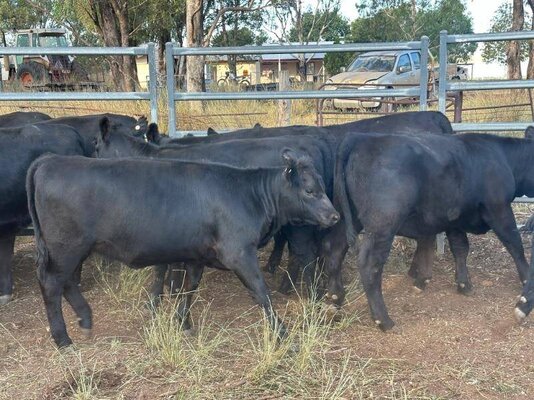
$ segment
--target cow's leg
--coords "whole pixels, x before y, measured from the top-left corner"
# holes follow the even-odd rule
[[[528,264],[525,257],[521,238],[518,230],[513,212],[510,205],[502,205],[486,208],[483,216],[486,222],[493,230],[499,239],[503,244],[512,257],[516,266],[520,280],[523,284],[526,283],[528,271]]]
[[[284,248],[287,240],[283,231],[281,230],[274,235],[274,245],[268,261],[264,267],[263,270],[272,274],[274,274],[277,267],[281,264],[281,260],[283,255]]]
[[[168,279],[169,279],[168,286],[169,284],[169,293],[171,297],[175,297],[181,293],[184,289],[186,284],[186,271],[188,271],[188,268],[195,268],[195,266],[190,266],[184,263],[177,263],[169,265]]]
[[[183,288],[183,298],[178,307],[176,313],[180,320],[181,326],[184,331],[190,331],[192,327],[190,319],[190,309],[194,293],[198,288],[204,269],[204,265],[193,265],[185,264],[185,278]],[[181,270],[182,274],[183,270]]]
[[[90,325],[90,318],[88,321],[86,309],[82,311],[83,303],[79,300],[78,296],[82,296],[81,293],[77,293],[73,285],[80,290],[74,282],[73,274],[75,270],[83,261],[83,257],[76,254],[89,254],[86,250],[76,252],[74,247],[70,248],[66,253],[62,246],[58,246],[58,251],[51,251],[50,246],[46,255],[39,254],[38,259],[38,279],[43,297],[50,327],[50,332],[54,340],[58,347],[65,347],[73,343],[68,335],[62,311],[61,302],[64,289],[69,281],[68,292],[69,298],[74,301],[76,312],[80,311],[81,315],[85,316],[84,325]],[[58,256],[54,257],[57,252]]]
[[[337,225],[330,229],[326,235],[322,238],[321,245],[321,254],[324,259],[324,269],[327,275],[327,291],[326,296],[331,299],[338,307],[344,303],[345,293],[343,282],[342,269],[343,262],[349,247],[347,240],[344,222],[342,220]]]
[[[435,255],[435,236],[427,236],[429,237],[417,238],[417,246],[408,275],[413,278],[415,287],[423,291],[432,278],[432,271]]]
[[[465,232],[457,230],[453,230],[451,231],[447,231],[447,236],[451,250],[455,260],[455,277],[457,285],[457,289],[459,293],[466,294],[470,293],[472,290],[472,283],[471,283],[467,267],[467,258],[469,251],[469,244],[467,236]]]
[[[164,264],[158,264],[153,267],[154,277],[150,292],[149,299],[148,308],[155,310],[161,302],[161,298],[164,292],[164,287],[165,277],[170,265]]]
[[[308,289],[308,294],[311,296],[317,295],[317,289],[315,271],[317,256],[317,246],[315,238],[315,228],[307,226],[305,227],[292,227],[286,231],[288,243],[289,256],[289,260],[287,273],[283,277],[278,290],[280,293],[287,294],[293,289],[297,282],[299,273],[302,269],[304,279]]]
[[[382,277],[383,267],[386,261],[390,251],[394,236],[393,234],[389,234],[365,232],[362,238],[359,256],[359,266],[361,279],[370,307],[372,317],[376,324],[384,331],[391,329],[394,325],[387,312],[382,292]]]
[[[6,304],[11,300],[13,291],[12,257],[13,258],[15,238],[15,234],[0,236],[0,305]]]
[[[75,275],[72,279],[68,280],[63,289],[63,295],[75,312],[78,318],[79,325],[83,333],[87,336],[91,336],[92,322],[92,312],[88,303],[82,294]]]
[[[280,339],[286,338],[287,334],[286,328],[273,309],[270,295],[266,284],[260,269],[254,246],[250,246],[248,250],[242,250],[234,249],[234,251],[227,249],[223,250],[224,254],[221,255],[221,262],[228,268],[234,271],[238,277],[245,286],[250,291],[256,302],[263,310],[270,324],[272,329],[278,333]],[[239,254],[241,256],[234,256]]]

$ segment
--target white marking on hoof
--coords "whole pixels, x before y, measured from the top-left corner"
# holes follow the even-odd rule
[[[522,322],[526,317],[526,314],[520,310],[520,309],[516,307],[514,310],[514,315],[518,323]]]
[[[334,295],[331,296],[332,300],[337,301],[338,300],[338,296],[334,294]]]
[[[430,283],[430,279],[427,279],[423,282],[426,284]]]
[[[81,331],[84,337],[88,339],[92,338],[92,329],[84,328],[80,328]]]
[[[0,305],[4,305],[11,301],[11,300],[13,296],[11,295],[4,295],[0,296]]]
[[[375,324],[378,325],[382,324],[381,323],[381,321],[379,320],[375,320]]]
[[[326,298],[330,298],[330,295],[328,291],[325,295]]]
[[[523,283],[525,286],[527,284],[527,280],[524,280]]]
[[[466,285],[464,284],[466,283],[460,283],[459,286],[460,288],[464,289]]]
[[[523,296],[521,296],[519,300],[521,303],[525,304],[527,303],[527,299]]]
[[[412,289],[415,294],[420,294],[424,291],[422,289],[416,286],[413,286]]]
[[[189,328],[191,329],[187,329],[183,330],[183,332],[184,336],[188,337],[192,337],[195,333],[195,332],[193,328]]]

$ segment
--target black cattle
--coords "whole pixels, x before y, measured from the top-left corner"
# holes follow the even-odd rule
[[[387,258],[395,235],[424,239],[443,231],[447,233],[452,251],[457,263],[456,278],[458,285],[471,285],[464,260],[468,252],[468,242],[465,232],[480,234],[492,229],[514,259],[521,282],[526,281],[528,268],[511,206],[515,196],[534,195],[534,142],[530,140],[500,137],[487,134],[469,134],[448,136],[358,135],[347,136],[340,146],[336,163],[334,200],[342,213],[344,223],[340,228],[334,227],[324,242],[328,249],[326,266],[331,280],[329,289],[342,290],[335,281],[340,279],[340,269],[347,240],[351,241],[358,232],[363,232],[358,265],[373,319],[385,331],[394,325],[387,312],[381,290],[382,269]]]
[[[82,329],[92,329],[91,310],[73,279],[74,272],[93,251],[137,268],[155,264],[183,261],[194,262],[187,274],[195,277],[189,289],[195,290],[202,274],[201,264],[234,271],[266,313],[273,327],[281,330],[281,336],[285,336],[285,329],[271,308],[270,296],[259,268],[256,252],[259,245],[267,240],[278,227],[287,223],[318,224],[328,228],[340,218],[325,193],[323,183],[308,157],[297,155],[287,148],[282,154],[286,166],[266,169],[241,169],[218,164],[136,159],[122,160],[97,160],[80,157],[45,156],[33,163],[27,175],[27,188],[38,253],[38,275],[53,339],[60,348],[72,343],[67,333],[61,309],[61,295],[65,296],[79,318]],[[190,327],[188,315],[191,298],[189,294],[178,311],[186,328]],[[156,203],[158,207],[146,207]]]
[[[105,114],[78,116],[56,118],[42,123],[46,124],[64,124],[70,126],[79,132],[83,138],[85,151],[88,155],[94,153],[94,143],[95,137],[99,134],[101,121],[106,117],[109,122],[110,130],[114,132],[118,132],[140,137],[145,135],[147,128],[147,121],[145,117],[141,117],[137,119],[125,115],[111,114]]]
[[[197,161],[219,162],[239,167],[270,167],[279,165],[279,155],[282,150],[290,146],[311,157],[317,170],[325,182],[327,195],[332,195],[333,179],[331,166],[334,162],[334,155],[330,150],[330,146],[326,137],[313,137],[302,135],[295,137],[274,137],[259,139],[238,139],[185,147],[167,146],[156,146],[150,143],[146,143],[130,136],[109,132],[105,122],[102,126],[102,133],[97,139],[95,155],[99,158],[116,158],[141,157],[164,158]],[[304,276],[308,287],[311,287],[314,274],[314,262],[318,254],[316,243],[317,232],[309,227],[286,227],[285,232],[290,242],[290,252],[294,267],[297,272],[306,265]],[[162,285],[165,268],[159,266],[156,280],[158,284],[153,285],[153,294],[156,299],[162,292]],[[157,127],[153,124],[148,128],[148,133],[157,131]],[[288,280],[288,287],[282,287],[288,292],[292,286],[292,282]]]
[[[0,128],[8,128],[30,124],[43,121],[49,120],[52,118],[46,114],[38,112],[19,112],[13,112],[8,114],[0,115]]]
[[[328,141],[331,153],[335,153],[339,144],[343,139],[345,134],[350,131],[364,133],[372,131],[378,133],[415,134],[452,134],[453,132],[450,122],[444,114],[433,111],[400,113],[337,125],[332,125],[324,127],[300,126],[264,128],[257,124],[251,129],[244,129],[218,136],[172,139],[166,144],[184,146],[217,142],[221,142],[238,138],[260,138],[280,136],[289,136],[293,137],[303,135],[320,137]],[[423,290],[433,274],[431,267],[434,256],[435,238],[418,239],[417,249],[409,273],[414,279],[415,286]],[[279,264],[286,241],[286,234],[291,235],[292,227],[285,227],[282,232],[275,237],[275,245],[265,269],[272,273]],[[287,293],[292,287],[297,278],[299,270],[297,265],[290,262],[288,266],[288,274],[283,277],[279,290],[282,293]],[[308,237],[308,246],[305,239],[300,231],[299,240],[301,244],[293,247],[314,249],[315,245],[315,237]],[[312,259],[312,253],[308,252],[307,256],[301,256],[300,259]],[[334,293],[333,298],[339,305],[342,300]],[[468,292],[470,287],[458,288],[462,292]],[[333,173],[334,165],[330,164],[327,168]]]
[[[75,130],[68,126],[48,124],[36,124],[10,128],[0,129],[0,304],[5,304],[11,299],[13,287],[12,270],[12,260],[15,238],[18,230],[30,224],[30,217],[28,213],[25,183],[26,173],[32,161],[46,153],[54,153],[68,155],[84,155],[83,143],[82,139]]]

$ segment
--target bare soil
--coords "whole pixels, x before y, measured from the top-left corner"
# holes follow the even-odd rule
[[[519,327],[512,317],[514,304],[521,289],[512,259],[492,233],[481,236],[470,236],[471,246],[469,265],[475,291],[470,297],[458,294],[454,283],[453,262],[449,251],[439,257],[434,268],[434,277],[424,293],[416,294],[406,274],[414,245],[404,240],[397,241],[385,271],[384,292],[389,311],[397,325],[392,332],[383,333],[377,329],[369,316],[366,300],[359,287],[354,254],[346,262],[346,281],[355,287],[337,328],[331,331],[318,368],[338,368],[345,362],[345,373],[357,381],[357,385],[337,398],[534,399],[534,320],[529,319]],[[94,276],[94,268],[84,268],[83,282],[85,294],[93,308],[95,330],[93,338],[84,338],[76,328],[76,320],[68,305],[64,307],[70,333],[79,350],[59,353],[49,338],[44,308],[35,277],[32,238],[18,238],[14,263],[16,294],[14,301],[0,308],[0,399],[37,399],[100,398],[104,399],[211,398],[273,399],[278,398],[327,398],[282,384],[250,379],[246,372],[254,363],[251,341],[258,332],[250,327],[261,317],[251,298],[233,274],[221,271],[211,271],[205,275],[200,295],[203,304],[209,304],[209,320],[228,329],[230,337],[218,354],[218,359],[211,373],[199,378],[199,385],[185,384],[171,367],[150,363],[155,354],[147,349],[142,339],[143,327],[152,316],[142,309],[134,312],[130,304],[114,301]],[[275,307],[281,310],[299,301],[295,294],[287,297],[274,292]],[[88,377],[93,389],[82,397],[84,380]],[[530,254],[530,235],[523,235],[526,251]],[[276,288],[280,272],[275,279],[267,276],[271,288]],[[264,251],[259,254],[264,264],[269,253]],[[290,319],[293,311],[287,311],[283,319]],[[322,386],[325,382],[309,382]]]

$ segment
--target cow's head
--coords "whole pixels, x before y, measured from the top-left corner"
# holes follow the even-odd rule
[[[287,149],[282,152],[282,158],[286,166],[282,173],[284,182],[281,195],[281,202],[280,206],[284,215],[289,223],[296,224],[319,225],[324,228],[334,225],[340,218],[339,214],[335,209],[325,193],[325,189],[323,181],[321,177],[317,172],[309,156],[301,155],[297,155],[293,150]]]
[[[528,127],[527,127],[524,133],[524,137],[527,139],[534,139],[534,126],[530,126]]]
[[[114,158],[133,157],[142,155],[145,147],[151,145],[139,138],[113,130],[113,128],[109,119],[105,117],[100,122],[100,131],[94,141],[95,150],[93,155],[97,158]]]

